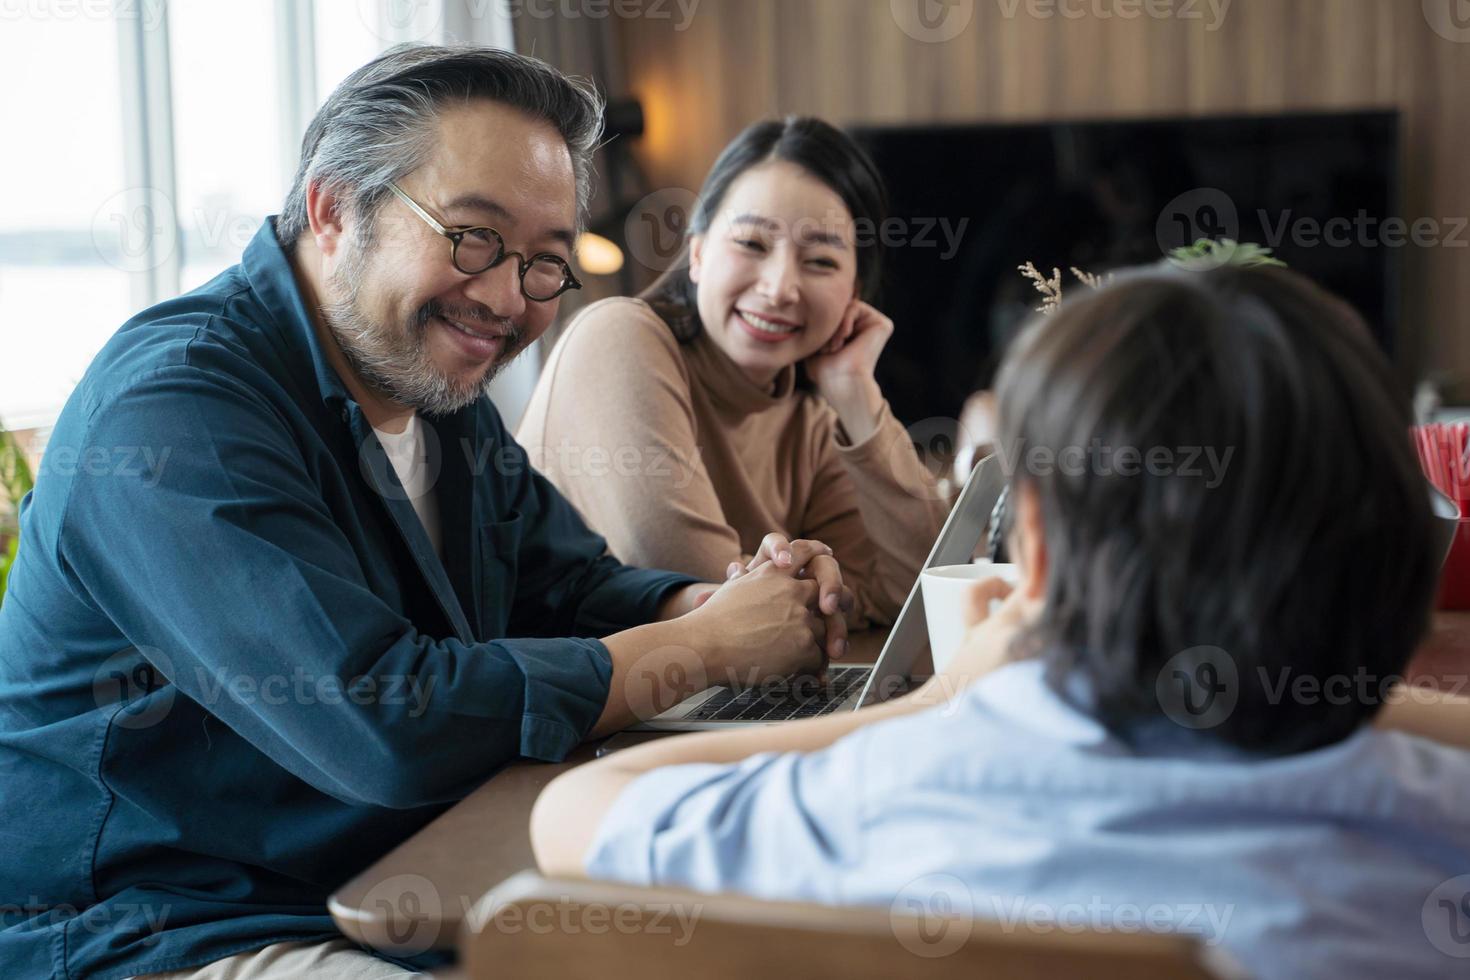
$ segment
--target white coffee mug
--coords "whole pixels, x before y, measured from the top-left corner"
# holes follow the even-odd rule
[[[934,669],[938,672],[943,670],[958,650],[966,632],[965,611],[968,604],[968,595],[975,582],[998,576],[1013,585],[1019,581],[1019,568],[1013,564],[997,564],[984,559],[971,564],[934,567],[921,572],[920,580]]]

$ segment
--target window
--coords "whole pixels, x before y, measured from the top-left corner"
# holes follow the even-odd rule
[[[276,50],[273,5],[256,1],[229,4],[188,2],[170,4],[168,12],[168,42],[178,228],[182,290],[194,289],[235,263],[265,217],[279,210],[291,179],[281,147],[286,139],[277,124],[283,113],[282,73],[270,69],[271,52]]]
[[[128,317],[147,306],[202,284],[235,262],[265,216],[278,211],[295,171],[302,133],[314,110],[348,73],[398,41],[438,42],[449,35],[498,43],[509,35],[502,17],[475,18],[437,0],[247,0],[232,4],[184,0],[142,0],[124,4],[0,4],[0,130],[7,138],[0,169],[5,205],[0,210],[0,422],[16,430],[48,428],[95,355]]]
[[[119,66],[118,44],[112,18],[88,18],[83,4],[70,16],[34,16],[5,20],[0,28],[0,127],[6,135],[6,152],[0,154],[0,183],[6,204],[0,210],[0,419],[13,429],[30,429],[49,425],[97,350],[132,311],[131,272],[140,231],[154,218],[145,208],[127,208],[122,115],[117,89]],[[45,98],[25,98],[20,94],[45,90]]]

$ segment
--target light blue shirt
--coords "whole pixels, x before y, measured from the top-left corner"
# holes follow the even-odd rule
[[[1008,665],[970,688],[950,705],[866,726],[819,753],[760,754],[735,765],[692,764],[656,770],[637,779],[621,794],[601,826],[586,861],[592,876],[827,903],[878,905],[905,912],[958,910],[1020,931],[1143,930],[1192,934],[1215,955],[1264,978],[1470,977],[1470,754],[1409,736],[1367,729],[1329,748],[1282,758],[1259,758],[1211,747],[1181,728],[1170,751],[1146,754],[1123,743],[1052,690],[1037,662]],[[911,943],[955,942],[939,930],[899,938]]]

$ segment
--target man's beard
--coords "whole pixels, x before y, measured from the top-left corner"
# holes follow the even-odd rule
[[[428,416],[448,415],[468,407],[486,393],[493,379],[521,350],[525,332],[505,318],[498,317],[482,304],[452,309],[431,298],[397,329],[379,320],[362,308],[361,289],[370,269],[371,241],[351,241],[341,264],[329,277],[328,284],[340,299],[322,307],[322,315],[350,366],[364,383],[393,400]],[[435,366],[426,344],[432,318],[443,315],[464,323],[494,323],[507,333],[501,353],[477,380],[458,381]]]

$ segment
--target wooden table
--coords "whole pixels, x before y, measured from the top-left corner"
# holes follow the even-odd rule
[[[581,745],[563,763],[520,762],[509,766],[339,889],[329,898],[328,909],[342,932],[355,941],[380,950],[414,953],[431,948],[451,948],[457,943],[460,927],[481,897],[495,885],[518,872],[535,867],[529,833],[529,814],[540,791],[560,773],[594,758],[599,742]],[[872,663],[880,651],[887,631],[874,630],[851,636],[851,651],[844,663]]]

